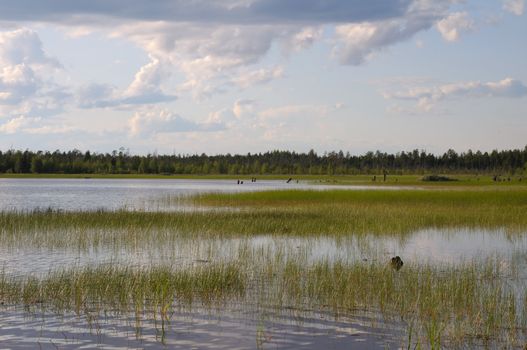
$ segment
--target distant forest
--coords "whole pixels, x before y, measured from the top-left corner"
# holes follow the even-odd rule
[[[313,151],[306,153],[300,153],[285,151],[274,151],[263,153],[240,155],[165,155],[151,154],[144,156],[132,155],[123,148],[111,153],[96,153],[73,150],[66,152],[57,151],[53,152],[9,150],[5,152],[0,151],[0,173],[115,174],[220,174],[238,175],[263,174],[293,174],[334,175],[357,174],[380,174],[384,172],[391,174],[460,173],[497,174],[527,174],[527,147],[521,149],[486,152],[470,151],[459,153],[449,150],[440,156],[418,150],[393,154],[379,152],[368,152],[362,155],[351,155],[342,151],[318,154]]]

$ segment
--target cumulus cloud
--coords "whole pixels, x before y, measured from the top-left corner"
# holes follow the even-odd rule
[[[140,68],[130,85],[123,91],[119,91],[113,86],[107,84],[93,83],[84,85],[79,88],[77,92],[77,104],[81,109],[114,107],[126,105],[133,105],[154,104],[176,100],[177,96],[165,93],[161,87],[163,78],[170,74],[162,67],[158,59],[151,57],[151,62]]]
[[[284,74],[284,68],[280,66],[269,69],[263,68],[256,70],[244,72],[239,76],[232,81],[241,88],[247,88],[256,85],[264,84],[276,79],[282,78]]]
[[[163,67],[160,60],[151,56],[151,62],[142,67],[136,74],[134,80],[123,94],[122,103],[129,104],[150,104],[175,100],[177,96],[165,94],[162,90],[161,86],[164,78],[170,74]]]
[[[440,33],[445,40],[452,42],[457,41],[462,33],[473,31],[475,26],[473,20],[469,16],[467,12],[457,12],[451,14],[447,17],[437,22],[437,28]]]
[[[0,32],[0,110],[3,115],[12,118],[9,122],[3,125],[4,132],[11,132],[23,126],[24,123],[34,117],[45,117],[58,113],[63,110],[64,103],[70,95],[64,88],[54,82],[54,74],[62,69],[61,63],[46,54],[39,37],[36,32],[26,28],[9,28]]]
[[[259,62],[270,50],[275,42],[281,44],[285,52],[295,52],[306,49],[322,38],[323,27],[337,24],[335,54],[343,64],[361,64],[386,47],[408,39],[418,32],[427,29],[444,16],[452,0],[326,0],[160,0],[156,2],[112,0],[63,2],[54,0],[43,0],[29,5],[28,0],[22,0],[8,5],[0,5],[0,19],[49,22],[74,26],[72,33],[88,33],[95,27],[111,32],[111,36],[125,38],[138,44],[152,57],[152,61],[137,73],[134,81],[125,94],[129,103],[156,103],[170,101],[175,97],[158,89],[172,70],[180,70],[187,79],[178,90],[191,92],[194,97],[201,99],[226,90],[232,86],[230,77],[246,74],[247,67]],[[261,72],[245,78],[241,77],[238,85],[248,86],[251,80],[264,82],[274,77]]]
[[[82,108],[102,108],[163,103],[176,100],[176,95],[190,93],[194,98],[203,99],[235,87],[243,88],[266,83],[284,76],[284,67],[254,68],[277,44],[285,53],[305,50],[322,38],[325,28],[336,25],[332,51],[342,64],[360,65],[385,48],[413,37],[418,32],[429,29],[448,15],[448,10],[453,0],[326,0],[161,0],[153,2],[116,0],[72,1],[43,0],[39,1],[21,0],[11,3],[0,2],[0,20],[48,22],[71,27],[70,34],[75,37],[89,34],[96,28],[115,38],[124,38],[143,48],[150,58],[149,62],[138,70],[129,86],[121,91],[108,84],[87,84],[77,90],[77,105]],[[31,57],[32,63],[60,66],[58,62],[46,56],[37,35],[29,30],[9,34],[26,38],[27,46],[4,45],[0,36],[0,55],[11,57],[19,64],[31,64],[24,57]],[[21,80],[17,86],[11,85],[11,95],[0,95],[4,101],[19,101],[32,91]],[[176,72],[184,76],[185,81],[171,91],[168,78]],[[456,36],[463,30],[458,23],[449,35]],[[9,54],[2,54],[4,46]]]
[[[112,36],[125,38],[136,43],[156,58],[158,62],[153,61],[151,69],[157,68],[162,69],[161,82],[169,75],[165,72],[178,71],[185,75],[186,81],[177,89],[181,92],[190,91],[195,98],[202,99],[232,87],[232,76],[247,74],[247,67],[256,63],[270,51],[274,39],[285,38],[297,31],[293,28],[283,26],[247,25],[242,27],[234,25],[227,25],[219,26],[210,24],[197,26],[192,24],[170,23],[165,22],[159,23],[144,22],[138,25],[128,24],[116,28],[113,32]]]
[[[152,109],[136,112],[133,117],[129,120],[128,124],[130,133],[131,136],[148,135],[163,133],[199,132],[207,132],[223,130],[225,125],[213,121],[202,123],[186,119],[166,109],[152,108]]]
[[[465,82],[428,87],[416,87],[403,91],[388,93],[384,93],[385,98],[390,99],[416,101],[418,108],[422,111],[429,111],[439,102],[447,99],[462,98],[488,98],[492,97],[513,98],[522,98],[527,96],[527,86],[520,81],[511,78],[507,78],[500,81],[494,82]]]
[[[42,43],[36,32],[26,28],[20,28],[18,29],[0,32],[0,63],[4,65],[14,65],[18,64],[35,65],[41,66],[44,65],[60,68],[61,66],[57,60],[47,56],[42,47]]]
[[[209,124],[222,125],[226,129],[232,129],[237,128],[241,129],[249,127],[253,123],[253,119],[257,116],[256,110],[257,102],[251,99],[241,99],[235,101],[232,107],[222,109],[209,113],[206,123]]]
[[[417,33],[431,28],[437,21],[444,17],[449,6],[449,1],[439,1],[431,2],[424,0],[416,0],[411,3],[404,15],[394,18],[372,21],[367,21],[338,25],[336,28],[337,41],[334,48],[334,53],[339,59],[342,64],[359,65],[371,59],[375,54],[384,49],[397,43],[407,40],[412,37]]]
[[[36,95],[41,89],[45,88],[42,76],[46,68],[56,69],[60,67],[58,61],[47,56],[42,48],[42,44],[38,36],[35,32],[25,28],[17,29],[0,32],[0,104],[16,105]]]
[[[23,64],[9,65],[0,68],[0,104],[14,105],[18,104],[22,101],[33,96],[42,85],[41,81],[35,75],[32,69],[27,64],[21,63]]]
[[[523,15],[525,6],[525,0],[503,0],[503,9],[509,12],[518,16],[519,16]]]

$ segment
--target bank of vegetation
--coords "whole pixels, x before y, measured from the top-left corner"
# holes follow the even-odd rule
[[[183,237],[201,238],[216,237],[242,237],[262,235],[293,236],[301,237],[326,236],[341,237],[366,234],[390,235],[404,235],[423,229],[433,228],[446,229],[476,229],[505,230],[512,234],[521,234],[527,231],[527,188],[510,186],[493,190],[466,189],[442,190],[388,190],[360,191],[328,190],[324,191],[304,190],[271,191],[248,193],[217,193],[197,195],[189,198],[167,197],[160,200],[160,206],[179,203],[205,209],[181,212],[115,211],[103,211],[62,212],[51,210],[41,210],[22,212],[0,212],[0,244],[8,246],[85,247],[128,246],[152,242],[172,243]]]

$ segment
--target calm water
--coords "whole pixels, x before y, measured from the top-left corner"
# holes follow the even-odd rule
[[[158,199],[169,196],[173,197],[189,195],[206,192],[224,192],[257,191],[280,189],[357,189],[387,189],[382,187],[368,186],[344,186],[314,185],[293,181],[289,184],[284,181],[258,181],[254,183],[246,180],[239,186],[236,180],[212,180],[148,179],[0,179],[0,211],[11,210],[55,209],[72,211],[81,210],[92,210],[105,209],[164,210],[168,208],[160,207]],[[401,188],[389,187],[395,191]],[[167,209],[181,209],[176,207]]]
[[[309,263],[327,260],[335,260],[366,263],[387,261],[395,255],[401,256],[404,262],[420,264],[458,264],[479,261],[483,262],[489,258],[500,258],[506,268],[507,261],[514,258],[523,266],[527,266],[527,235],[508,236],[505,231],[467,230],[446,231],[430,229],[420,231],[402,238],[371,236],[341,238],[337,239],[329,237],[297,238],[262,236],[240,239],[236,238],[222,239],[183,239],[175,241],[149,244],[136,247],[89,247],[85,249],[71,248],[58,249],[54,248],[23,246],[13,247],[0,247],[0,269],[11,275],[23,276],[27,275],[42,276],[54,270],[75,266],[79,267],[112,264],[140,267],[155,265],[170,265],[176,268],[209,263],[226,262],[236,259],[242,249],[248,249],[254,257],[263,259],[274,256],[278,252],[288,257],[305,259]]]

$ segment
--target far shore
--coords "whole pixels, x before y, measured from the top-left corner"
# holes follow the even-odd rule
[[[251,183],[251,179],[256,179],[256,181],[275,180],[287,181],[287,180],[307,182],[314,184],[352,185],[395,186],[432,186],[436,187],[483,186],[518,186],[525,187],[527,183],[527,176],[519,175],[502,177],[495,181],[493,175],[461,174],[447,174],[447,176],[456,181],[422,181],[426,174],[412,175],[388,175],[384,182],[382,174],[356,175],[303,175],[281,174],[267,174],[263,175],[257,174],[235,175],[211,174],[204,175],[196,174],[82,174],[46,173],[42,174],[32,173],[21,174],[5,173],[0,173],[0,179],[141,179],[172,180],[176,179],[187,180],[225,180],[242,181],[246,184]]]

